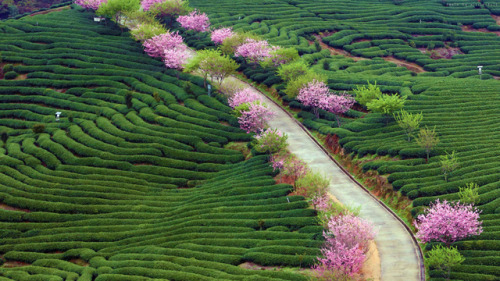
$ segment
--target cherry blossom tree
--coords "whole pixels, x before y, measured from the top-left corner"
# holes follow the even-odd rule
[[[97,10],[100,6],[102,4],[107,2],[107,0],[76,0],[75,3],[76,4],[86,9],[90,9]]]
[[[438,198],[429,208],[425,210],[424,214],[419,215],[414,223],[418,231],[416,236],[423,244],[432,241],[439,241],[444,243],[449,246],[452,243],[470,236],[478,235],[482,232],[481,221],[479,221],[479,217],[480,211],[471,205],[466,205],[459,202],[450,203],[445,200],[441,203]]]
[[[155,36],[150,39],[144,41],[143,45],[147,54],[152,57],[164,57],[166,49],[183,48],[178,46],[183,46],[183,38],[176,32],[174,33],[170,32],[169,32]]]
[[[221,44],[222,44],[224,40],[231,37],[235,34],[232,30],[232,28],[218,28],[220,29],[216,29],[211,32],[211,39],[216,45]]]
[[[300,89],[299,94],[297,98],[303,105],[307,106],[312,107],[313,111],[317,118],[319,118],[319,114],[318,110],[326,107],[328,102],[328,97],[330,94],[330,90],[326,84],[317,80],[313,80],[313,81],[307,84],[307,86]]]
[[[354,105],[355,101],[355,99],[351,96],[346,94],[346,93],[342,93],[338,95],[329,95],[327,99],[323,109],[330,112],[334,114],[337,122],[338,127],[340,127],[340,120],[339,115],[344,113],[348,111]]]
[[[199,11],[195,10],[194,11],[187,15],[178,17],[177,20],[181,25],[184,28],[188,30],[193,30],[199,32],[204,32],[209,30],[210,24],[208,16],[204,13],[200,13]]]
[[[373,224],[357,216],[350,214],[340,216],[333,216],[329,219],[328,224],[328,233],[334,237],[333,239],[337,240],[348,247],[348,248],[359,247],[364,251],[362,252],[367,252],[368,248],[368,241],[374,239],[376,233],[373,228]]]
[[[182,69],[184,64],[185,64],[189,57],[189,53],[187,51],[187,47],[184,45],[180,45],[174,48],[166,49],[164,51],[163,61],[164,61],[166,67],[169,68],[180,70]]]
[[[338,240],[332,238],[331,236],[324,232],[323,235],[326,241],[324,246],[322,247],[321,252],[324,258],[318,258],[319,264],[313,267],[314,272],[320,280],[345,280],[361,270],[363,263],[365,259],[365,255],[359,247],[349,247]]]
[[[280,170],[284,169],[285,158],[281,157],[279,154],[275,154],[270,157],[271,166],[273,167],[273,171]]]
[[[275,114],[267,106],[267,105],[259,101],[253,101],[255,102],[241,104],[235,108],[239,115],[238,120],[239,125],[240,123],[240,128],[244,130],[248,133],[252,132],[259,133],[263,131],[267,126],[267,122],[273,118]]]
[[[265,59],[270,56],[271,48],[266,40],[258,40],[247,38],[244,43],[237,47],[235,53],[235,57],[244,57],[248,61],[252,63],[256,63]]]
[[[325,241],[321,251],[324,258],[318,258],[319,264],[313,267],[313,269],[318,277],[324,279],[325,275],[333,276],[333,279],[327,280],[343,280],[347,277],[351,277],[360,271],[362,267],[368,247],[368,241],[374,239],[376,234],[371,223],[349,213],[344,215],[331,216],[328,221],[327,230],[323,234]],[[322,204],[325,199],[321,199],[316,204]]]
[[[259,94],[255,92],[250,88],[246,88],[237,92],[227,100],[230,107],[234,109],[238,106],[245,103],[251,103],[255,101],[262,101],[262,99]]]
[[[330,90],[326,84],[317,80],[313,80],[304,87],[300,89],[299,94],[296,98],[303,104],[312,107],[313,111],[317,118],[319,118],[319,114],[318,110],[321,109],[331,112],[335,114],[337,121],[339,127],[340,125],[340,121],[338,115],[346,112],[354,105],[355,101],[352,97],[345,94],[336,95],[330,92]]]

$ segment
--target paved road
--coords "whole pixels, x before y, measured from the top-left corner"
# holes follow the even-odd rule
[[[383,207],[371,196],[350,179],[325,153],[297,123],[293,118],[263,94],[255,90],[260,94],[277,115],[269,124],[272,128],[277,128],[288,135],[289,150],[308,163],[313,171],[322,173],[330,179],[329,192],[345,205],[361,206],[360,216],[372,222],[379,231],[375,239],[381,260],[381,280],[388,281],[421,281],[420,262],[418,248],[404,226],[388,211]],[[232,76],[226,79],[235,80]]]

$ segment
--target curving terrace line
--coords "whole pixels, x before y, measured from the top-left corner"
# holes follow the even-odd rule
[[[345,205],[361,205],[361,211],[360,216],[374,223],[379,232],[375,239],[381,260],[381,280],[394,281],[425,281],[425,271],[422,252],[416,240],[411,231],[392,210],[374,196],[348,173],[312,136],[305,127],[288,112],[271,99],[247,83],[233,77],[229,78],[246,84],[265,99],[267,103],[276,114],[275,118],[269,122],[270,126],[279,129],[288,135],[289,150],[308,163],[312,170],[324,174],[330,181],[329,192]]]

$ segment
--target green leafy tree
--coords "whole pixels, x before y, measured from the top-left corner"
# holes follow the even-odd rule
[[[440,161],[441,169],[443,173],[445,181],[448,181],[448,179],[451,173],[459,166],[458,159],[455,153],[455,151],[451,151],[453,152],[450,154],[446,152],[446,155],[444,155],[440,156]]]
[[[133,38],[136,40],[143,42],[146,40],[156,36],[167,32],[167,30],[158,22],[159,23],[147,24],[143,24],[134,29],[133,28],[130,32]]]
[[[454,266],[460,265],[465,259],[459,252],[456,247],[452,247],[448,248],[441,245],[436,245],[432,250],[427,253],[427,259],[426,259],[428,266],[436,269],[445,271],[447,274],[447,281],[450,277],[451,268]]]
[[[270,52],[270,57],[265,58],[260,64],[263,68],[280,66],[281,65],[287,64],[294,61],[299,59],[300,57],[297,50],[294,48],[280,48]]]
[[[148,10],[155,14],[157,17],[162,18],[163,22],[168,26],[172,25],[175,21],[176,17],[180,15],[186,15],[190,13],[193,9],[189,5],[189,1],[185,0],[166,0],[161,2],[148,0],[144,1],[142,1],[142,6],[144,10]]]
[[[288,145],[287,140],[288,136],[280,131],[276,129],[269,128],[264,131],[257,135],[256,134],[255,140],[256,138],[254,149],[259,152],[264,153],[270,153],[268,154],[279,153],[285,150]]]
[[[295,186],[295,192],[297,195],[301,195],[308,199],[312,199],[316,197],[321,195],[326,194],[330,181],[324,176],[320,173],[315,173],[309,170],[305,175],[297,180]]]
[[[281,65],[278,70],[277,73],[283,81],[288,82],[295,79],[300,76],[304,75],[309,72],[309,67],[308,63],[302,60],[299,60],[286,64]]]
[[[403,130],[406,134],[408,138],[407,140],[410,141],[414,131],[419,128],[421,122],[423,118],[423,114],[421,113],[411,114],[404,110],[401,110],[401,111],[393,114],[394,117],[399,127],[403,129]]]
[[[376,99],[375,99],[367,103],[367,109],[373,112],[381,113],[385,115],[390,115],[394,112],[403,108],[405,103],[406,97],[401,97],[398,95],[389,95],[383,94]]]
[[[419,146],[425,150],[426,154],[426,162],[428,162],[430,153],[433,148],[439,143],[439,139],[436,132],[435,131],[435,126],[432,130],[426,127],[427,128],[422,128],[419,133],[416,139],[416,141]]]
[[[373,100],[378,98],[383,95],[382,94],[381,90],[377,86],[376,81],[373,85],[372,83],[368,82],[368,86],[362,85],[364,86],[360,86],[358,85],[355,90],[354,88],[355,98],[358,103],[366,108],[367,104]]]
[[[184,70],[186,72],[191,72],[197,70],[203,73],[205,87],[206,87],[206,83],[208,76],[213,81],[217,82],[220,87],[224,79],[232,74],[236,73],[236,69],[240,66],[236,62],[227,55],[222,54],[220,50],[214,50],[207,49],[198,52],[194,58],[193,58],[185,65]]]
[[[480,187],[475,183],[466,183],[465,187],[459,187],[459,192],[458,194],[460,199],[459,199],[462,204],[472,204],[476,205],[479,204],[480,200],[479,195],[477,189]]]
[[[96,12],[97,15],[104,16],[110,18],[114,21],[119,24],[123,23],[122,19],[125,14],[139,10],[140,4],[140,0],[108,0],[107,2],[102,4]]]

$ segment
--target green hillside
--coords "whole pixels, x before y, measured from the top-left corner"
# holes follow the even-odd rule
[[[500,276],[497,257],[499,253],[500,173],[500,111],[500,43],[498,18],[500,1],[485,1],[476,8],[477,1],[468,0],[446,1],[388,1],[300,1],[295,0],[255,1],[210,1],[192,0],[192,5],[207,13],[215,26],[231,26],[237,31],[250,31],[260,35],[272,44],[296,48],[305,60],[311,63],[313,69],[327,77],[330,89],[351,91],[358,85],[376,82],[385,93],[397,93],[407,97],[405,111],[424,114],[422,126],[435,127],[441,141],[433,151],[429,164],[425,164],[425,152],[414,142],[408,142],[404,133],[393,120],[386,125],[387,118],[380,115],[351,110],[344,116],[342,128],[338,128],[334,115],[320,110],[320,119],[299,103],[284,96],[282,80],[274,74],[275,69],[264,69],[244,66],[240,69],[255,81],[275,87],[289,106],[304,109],[298,113],[306,127],[326,135],[337,135],[345,151],[361,157],[368,155],[400,157],[401,161],[374,161],[363,166],[364,171],[375,170],[384,175],[390,174],[388,179],[394,188],[413,200],[413,215],[438,198],[450,200],[457,200],[459,187],[471,182],[478,183],[484,231],[479,237],[455,243],[466,259],[464,265],[452,269],[453,280],[497,280]],[[446,183],[442,174],[438,156],[455,150],[461,164]],[[440,271],[431,270],[430,275],[437,280],[442,276]],[[483,65],[483,75],[478,75],[477,65]],[[208,43],[197,42],[194,46]],[[452,51],[459,51],[454,57]]]
[[[151,59],[142,52],[142,47],[116,26],[93,23],[92,14],[77,9],[0,22],[0,50],[4,62],[5,78],[0,80],[0,130],[6,140],[0,149],[0,252],[4,264],[0,268],[0,280],[306,280],[302,275],[280,271],[255,271],[237,267],[243,262],[255,262],[263,265],[310,266],[318,254],[321,243],[321,227],[316,224],[315,213],[300,196],[288,196],[292,186],[274,183],[272,170],[265,158],[257,157],[245,161],[241,152],[224,148],[230,142],[247,142],[250,136],[232,124],[237,124],[224,100],[207,96],[201,78],[188,75],[165,69],[161,61]],[[56,112],[62,112],[59,122],[55,117]],[[35,133],[32,128],[46,126]]]

